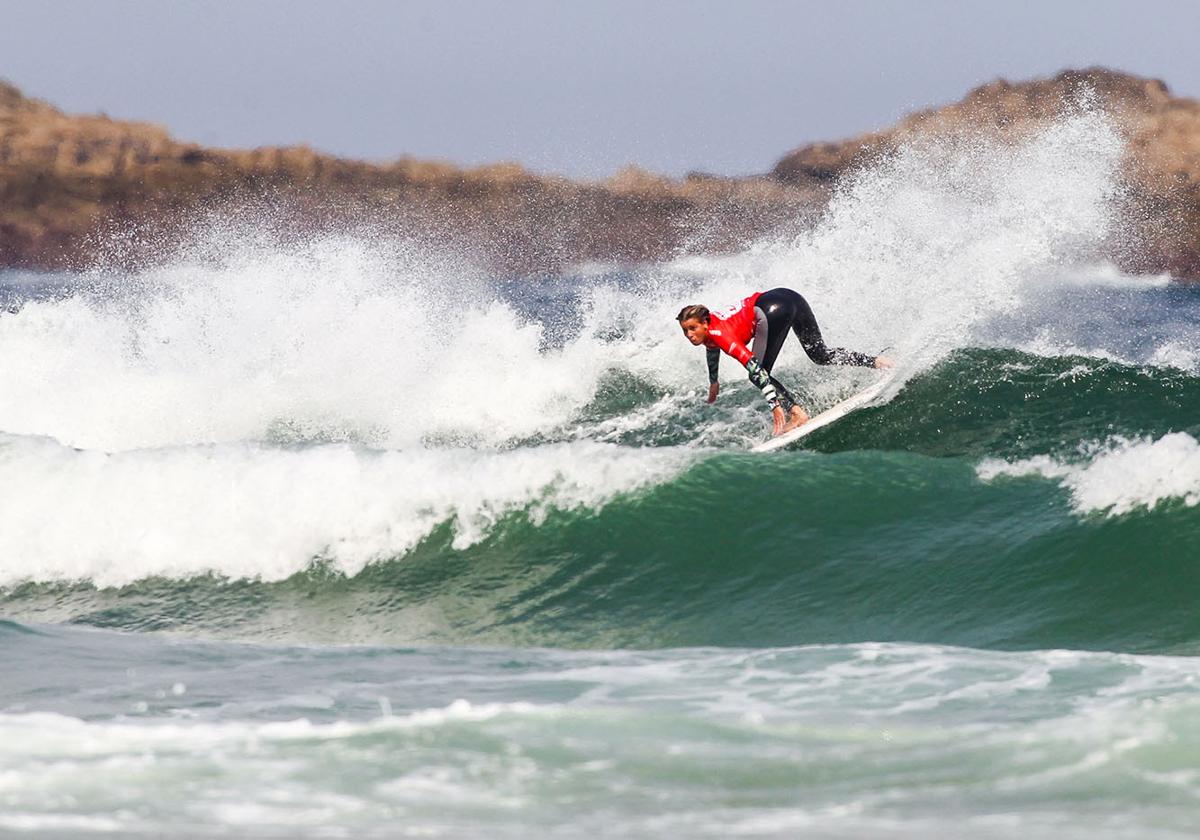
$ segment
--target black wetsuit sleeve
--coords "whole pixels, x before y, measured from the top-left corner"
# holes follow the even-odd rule
[[[721,352],[719,348],[714,347],[706,348],[706,357],[709,379],[710,384],[718,381],[718,369]]]

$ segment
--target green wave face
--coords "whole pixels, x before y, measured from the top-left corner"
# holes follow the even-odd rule
[[[730,452],[705,455],[673,480],[619,496],[598,510],[517,510],[502,518],[482,542],[455,549],[453,523],[443,523],[413,550],[347,577],[319,563],[278,584],[219,578],[147,579],[123,588],[28,583],[6,592],[2,609],[13,616],[128,629],[187,630],[228,637],[584,647],[770,646],[900,640],[992,648],[1073,648],[1153,652],[1190,652],[1200,646],[1200,570],[1200,512],[1184,494],[1140,503],[1127,510],[1079,505],[1079,485],[1111,478],[1085,472],[1098,456],[1079,441],[1153,440],[1194,427],[1200,404],[1195,378],[1174,370],[1131,367],[1088,359],[1035,357],[1010,351],[974,351],[956,355],[906,386],[892,403],[859,412],[810,438],[810,446],[769,457]],[[986,477],[979,466],[987,458],[1009,463],[1037,457],[1053,459],[1054,469]]]
[[[1127,365],[1085,357],[1041,357],[1010,350],[970,350],[955,354],[951,359],[908,383],[902,393],[884,408],[860,412],[831,427],[813,444],[824,450],[856,448],[916,452],[932,456],[1011,457],[1075,452],[1081,444],[1116,436],[1137,437],[1200,429],[1200,379],[1179,369]]]

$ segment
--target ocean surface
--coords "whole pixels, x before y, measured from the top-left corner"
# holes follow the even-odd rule
[[[875,162],[841,185],[827,213],[802,235],[754,243],[738,254],[520,278],[489,276],[455,251],[354,232],[300,241],[217,217],[155,267],[50,275],[0,273],[0,835],[7,837],[882,838],[1194,838],[1200,806],[1200,291],[1165,278],[1124,276],[1095,255],[1121,236],[1120,137],[1103,116],[1083,109],[1017,146],[925,146]],[[762,399],[726,358],[718,403],[705,405],[705,356],[681,337],[673,315],[688,302],[720,307],[775,285],[795,288],[810,300],[829,343],[895,357],[898,375],[885,398],[778,454],[749,453],[770,431]],[[790,340],[775,372],[816,411],[874,380],[874,370],[814,367]]]

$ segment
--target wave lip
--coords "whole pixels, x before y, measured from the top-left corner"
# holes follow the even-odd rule
[[[281,580],[304,570],[318,559],[344,574],[355,574],[372,561],[402,555],[446,522],[454,532],[452,547],[461,551],[482,539],[503,517],[519,511],[535,524],[550,510],[597,509],[615,496],[666,480],[687,464],[692,454],[678,448],[639,450],[587,441],[496,452],[453,450],[374,451],[341,444],[292,449],[245,445],[170,448],[108,454],[70,449],[48,440],[0,436],[0,468],[8,478],[0,487],[0,587],[25,582],[88,580],[100,586],[119,586],[152,576],[181,578],[212,573],[235,579]]]
[[[1119,516],[1141,509],[1149,511],[1174,500],[1192,508],[1200,502],[1200,443],[1188,433],[1177,432],[1164,435],[1156,440],[1115,438],[1083,464],[1073,464],[1045,455],[1010,462],[994,459],[986,459],[977,466],[977,474],[982,480],[990,482],[1002,477],[1038,476],[1057,481],[1070,491],[1073,507],[1079,513],[1104,513],[1110,516]]]

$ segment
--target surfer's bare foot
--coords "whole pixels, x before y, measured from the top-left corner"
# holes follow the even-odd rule
[[[800,426],[809,420],[809,415],[803,409],[798,406],[793,406],[790,412],[790,416],[783,430],[784,432],[788,432]]]
[[[877,356],[874,361],[874,367],[877,369],[890,369],[894,367],[894,361],[888,357],[882,356]]]

